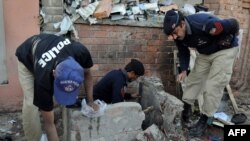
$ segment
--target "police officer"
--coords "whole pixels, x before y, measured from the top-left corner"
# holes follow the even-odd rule
[[[197,123],[189,129],[189,134],[192,136],[201,136],[207,127],[208,118],[212,117],[217,110],[223,95],[223,91],[225,87],[230,82],[234,60],[238,52],[238,39],[237,37],[239,29],[239,25],[237,20],[233,18],[225,19],[220,19],[212,14],[198,13],[184,17],[180,11],[175,10],[171,10],[166,13],[164,21],[164,31],[168,38],[174,40],[178,49],[181,71],[177,78],[177,81],[183,81],[187,74],[190,56],[189,47],[197,50],[199,54],[196,59],[194,68],[192,70],[185,81],[186,87],[183,93],[184,108],[182,115],[184,121],[188,121],[190,114],[191,106],[200,94],[204,100],[201,106],[201,117]]]
[[[130,82],[134,81],[139,77],[143,75],[144,75],[144,68],[143,64],[139,61],[135,59],[131,59],[131,62],[130,62],[126,65],[124,69],[121,69],[113,70],[106,74],[94,87],[94,92],[93,90],[94,95],[94,99],[99,99],[104,101],[107,103],[115,103],[124,101],[125,93],[125,86],[126,88],[128,82]],[[131,97],[129,96],[136,97],[136,94],[132,94],[134,95],[126,95],[126,97]]]
[[[59,141],[58,135],[56,129],[54,122],[54,114],[53,110],[54,104],[54,97],[56,103],[63,105],[72,105],[76,100],[77,95],[79,92],[79,87],[84,79],[84,83],[87,94],[88,104],[96,110],[99,109],[97,105],[93,103],[93,98],[92,94],[93,88],[92,77],[90,69],[93,65],[92,59],[90,54],[86,47],[80,43],[63,37],[50,34],[38,34],[40,35],[35,35],[29,38],[25,41],[17,48],[16,53],[18,60],[18,70],[20,83],[23,89],[24,97],[22,111],[22,117],[24,132],[28,141],[38,141],[42,134],[42,130],[40,120],[40,112],[42,116],[44,128],[46,132],[49,141]]]

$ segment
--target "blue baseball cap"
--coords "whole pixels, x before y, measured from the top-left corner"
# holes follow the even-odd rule
[[[71,105],[75,103],[79,92],[79,89],[84,80],[84,70],[80,65],[79,63],[75,61],[76,60],[71,57],[68,57],[57,65],[55,70],[54,89],[54,94],[55,100],[59,103],[57,104],[66,105]]]

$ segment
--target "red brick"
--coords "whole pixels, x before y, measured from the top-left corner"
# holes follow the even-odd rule
[[[218,4],[210,4],[210,9],[218,10],[220,7],[220,5]]]
[[[94,44],[94,39],[92,38],[80,38],[80,42],[86,45],[90,45]]]
[[[148,33],[144,33],[138,32],[140,33],[136,32],[135,33],[131,33],[131,39],[151,39],[152,37],[152,35]]]
[[[213,3],[219,3],[219,0],[204,0],[204,3],[210,4]]]
[[[125,42],[125,39],[121,38],[109,38],[109,40],[111,40],[113,45],[117,45],[116,46],[118,45],[125,44],[126,40]],[[119,37],[119,36],[118,35],[118,37]]]
[[[123,32],[117,32],[111,31],[109,32],[108,33],[108,37],[110,38],[114,38],[121,37],[123,34]]]
[[[244,2],[242,2],[242,7],[244,8],[248,8],[249,10],[250,6],[250,3]]]
[[[145,52],[144,57],[143,59],[142,57],[142,62],[145,63],[153,64],[156,63],[156,53],[152,52]]]
[[[126,46],[128,52],[132,51],[131,52],[137,51],[141,51],[142,49],[141,50],[142,47],[138,45],[134,45],[132,44],[128,46]]]
[[[168,39],[166,35],[164,34],[159,34],[159,39],[162,40],[167,40]]]
[[[100,37],[107,37],[108,33],[105,31],[93,31],[91,32],[92,36],[91,35],[89,36],[97,38]]]
[[[145,50],[151,52],[155,52],[159,51],[159,47],[155,46],[147,46],[147,50]]]
[[[90,51],[92,58],[98,58],[98,52],[94,51]]]
[[[218,11],[218,15],[227,16],[231,15],[232,13],[232,11],[223,10],[219,10],[221,11]]]
[[[88,31],[83,31],[81,29],[79,33],[78,31],[78,35],[80,38],[91,37],[92,37],[92,33],[94,32]]]
[[[144,53],[145,55],[145,52],[134,52],[133,54],[133,58],[141,58],[141,59],[145,57]]]
[[[148,40],[148,45],[157,46],[158,45],[162,45],[161,42],[161,40]]]
[[[152,34],[152,39],[155,40],[159,39],[159,34]]]
[[[229,4],[228,3],[225,7],[226,10],[231,10],[235,12],[233,13],[237,12],[235,10],[239,9],[239,6],[237,5]]]
[[[131,52],[125,52],[125,58],[133,58],[134,55],[133,52],[129,51]],[[126,64],[126,61],[125,62]]]
[[[91,44],[100,45],[112,45],[113,44],[113,40],[106,38],[94,38],[94,42]]]

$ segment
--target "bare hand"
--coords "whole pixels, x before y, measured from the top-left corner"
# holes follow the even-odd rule
[[[140,97],[139,93],[135,93],[131,94],[132,99],[133,98],[137,98]]]
[[[99,106],[95,103],[94,102],[90,102],[87,104],[95,110],[93,111],[98,111],[99,110]]]
[[[183,82],[187,75],[187,71],[182,71],[177,77],[177,82]]]

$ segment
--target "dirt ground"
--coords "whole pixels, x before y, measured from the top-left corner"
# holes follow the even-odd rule
[[[19,112],[4,113],[0,113],[0,141],[21,141],[26,141],[22,127],[21,111],[17,111]],[[56,125],[60,140],[61,141],[63,140],[63,129],[62,118],[62,114],[60,108],[56,108],[55,113],[55,121]],[[10,139],[8,140],[8,138],[11,138],[11,140]]]
[[[19,112],[7,113],[0,113],[0,141],[10,141],[12,140],[4,139],[5,138],[10,138],[14,141],[25,141],[23,130],[22,131],[21,111],[17,111]],[[241,94],[240,96],[236,97],[236,101],[238,106],[240,110],[246,114],[248,118],[246,122],[242,124],[245,124],[250,125],[250,90],[245,91],[247,92]],[[204,141],[207,137],[212,135],[215,136],[220,137],[222,141],[224,132],[222,127],[214,126],[210,126],[212,127],[209,127],[205,135],[200,138],[189,139],[191,140],[189,141]],[[233,115],[233,108],[230,99],[226,96],[225,96],[222,101],[223,105],[219,108],[225,112],[225,113]],[[58,130],[58,134],[60,135],[60,140],[62,140],[63,128],[61,116],[61,112],[60,111],[56,111],[56,126]]]

